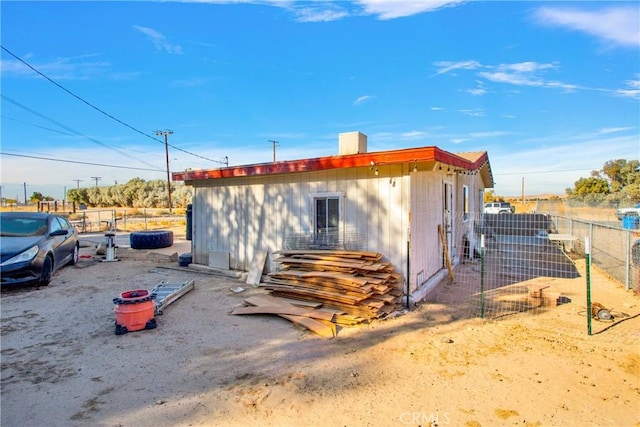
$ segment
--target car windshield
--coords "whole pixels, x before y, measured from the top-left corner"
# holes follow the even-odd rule
[[[3,218],[0,222],[0,235],[6,237],[15,237],[38,236],[46,235],[47,229],[47,223],[46,219],[36,218]]]

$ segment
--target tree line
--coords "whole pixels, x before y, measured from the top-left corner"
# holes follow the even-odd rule
[[[140,178],[134,178],[125,183],[109,186],[94,187],[71,189],[67,191],[67,200],[78,204],[82,204],[92,207],[123,207],[146,208],[159,208],[168,207],[168,199],[167,182],[163,180],[156,180],[146,181]],[[192,201],[192,190],[181,182],[171,183],[171,191],[172,207],[185,208]]]
[[[614,207],[629,205],[640,203],[640,162],[636,160],[616,159],[607,161],[601,169],[592,171],[590,176],[581,178],[575,181],[573,188],[567,188],[566,193],[569,199],[573,201],[585,203],[591,205],[604,205]]]

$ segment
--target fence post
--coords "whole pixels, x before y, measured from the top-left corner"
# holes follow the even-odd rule
[[[407,262],[406,266],[407,270],[407,276],[406,297],[406,306],[408,311],[411,311],[410,304],[410,251],[411,249],[410,240],[407,240]],[[419,284],[416,285],[419,286]]]
[[[590,237],[586,236],[585,239],[585,258],[586,280],[586,288],[587,310],[587,317],[588,335],[592,335],[591,297],[590,269],[591,261],[591,250]]]
[[[484,288],[485,266],[485,236],[483,233],[481,236],[481,269],[480,288],[481,310],[481,318],[485,319],[484,318],[485,314],[485,301]]]
[[[631,231],[627,230],[626,234],[625,265],[625,290],[629,291],[630,287],[631,265]]]
[[[573,219],[571,218],[569,218],[569,235],[573,236]],[[574,244],[572,239],[570,242],[570,251],[573,252],[574,248]]]

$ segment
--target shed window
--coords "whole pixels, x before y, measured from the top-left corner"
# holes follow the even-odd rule
[[[315,244],[324,245],[334,245],[340,243],[341,202],[342,196],[338,194],[332,193],[330,194],[317,194],[313,195],[313,226],[314,234],[313,238]]]

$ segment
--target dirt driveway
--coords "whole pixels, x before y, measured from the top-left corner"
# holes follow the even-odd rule
[[[454,306],[427,302],[406,315],[366,326],[341,330],[336,338],[327,341],[292,325],[289,321],[272,316],[233,316],[228,313],[248,295],[265,292],[245,285],[242,280],[183,269],[166,255],[122,249],[115,264],[86,259],[57,273],[48,288],[3,290],[1,304],[1,425],[6,426],[301,426],[412,426],[579,425],[640,426],[640,317],[632,317],[594,336],[587,336],[579,302],[563,305],[536,315],[523,314],[492,322],[468,317]],[[150,289],[160,282],[178,283],[195,278],[195,288],[157,317],[157,329],[114,335],[114,297],[129,289]],[[617,296],[616,306],[632,313],[640,312],[639,299],[597,274],[596,279]],[[229,289],[244,285],[246,292],[236,294]]]

